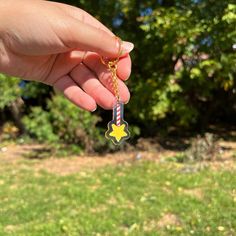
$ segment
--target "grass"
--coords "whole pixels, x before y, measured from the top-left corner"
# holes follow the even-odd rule
[[[59,235],[77,236],[132,235],[137,236],[150,235],[213,235],[236,235],[236,175],[231,171],[223,170],[213,171],[209,168],[196,173],[187,174],[181,171],[183,164],[169,163],[160,163],[141,161],[131,164],[103,168],[95,171],[84,171],[76,174],[65,176],[60,176],[41,171],[37,171],[32,168],[32,160],[26,160],[14,166],[9,163],[2,164],[0,168],[0,235],[9,236],[50,236]]]

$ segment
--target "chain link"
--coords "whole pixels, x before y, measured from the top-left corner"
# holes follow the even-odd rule
[[[120,99],[119,90],[118,86],[117,69],[117,65],[119,61],[121,54],[122,54],[121,47],[122,42],[120,38],[116,37],[119,43],[119,53],[118,57],[114,60],[110,60],[110,61],[107,59],[103,59],[101,56],[101,62],[108,67],[109,71],[111,72],[111,76],[113,87],[114,94],[118,102]]]
[[[120,99],[120,98],[118,86],[117,70],[117,63],[113,63],[111,60],[108,64],[108,68],[111,73],[113,88],[114,93],[117,100],[118,102]]]

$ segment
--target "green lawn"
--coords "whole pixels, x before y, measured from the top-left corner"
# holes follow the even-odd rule
[[[41,235],[49,236],[70,235],[103,235],[136,235],[197,235],[201,236],[208,235],[222,235],[231,236],[236,235],[236,176],[233,171],[219,170],[213,171],[209,168],[196,173],[183,173],[181,165],[173,163],[157,163],[145,161],[140,161],[133,164],[104,168],[94,171],[88,171],[66,176],[60,176],[41,171],[37,171],[32,168],[32,160],[24,160],[20,165],[3,164],[0,168],[0,235],[22,236],[30,235],[34,236]]]

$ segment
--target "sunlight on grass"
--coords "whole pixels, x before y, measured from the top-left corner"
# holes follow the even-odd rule
[[[234,173],[229,171],[220,171],[214,172],[207,169],[200,172],[190,174],[182,173],[180,164],[170,163],[138,162],[134,164],[103,168],[94,172],[86,171],[66,176],[53,175],[43,171],[38,172],[30,169],[29,161],[25,161],[17,167],[8,165],[2,169],[0,176],[0,235],[118,235],[222,235],[234,235],[236,226],[235,195],[235,189],[236,178]]]

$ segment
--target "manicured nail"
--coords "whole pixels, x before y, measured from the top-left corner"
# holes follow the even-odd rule
[[[122,48],[123,54],[128,53],[130,53],[134,48],[134,44],[130,42],[124,41],[122,43]]]
[[[95,109],[90,112],[93,112],[97,110],[97,106]]]

